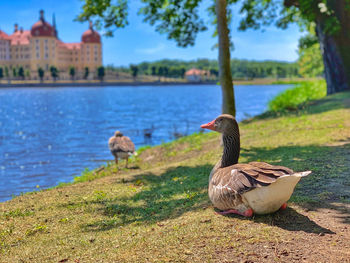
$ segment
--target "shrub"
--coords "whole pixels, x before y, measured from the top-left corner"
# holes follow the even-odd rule
[[[268,106],[270,111],[292,110],[296,110],[300,105],[308,101],[313,100],[319,99],[326,96],[326,82],[323,80],[319,80],[317,81],[313,81],[303,82],[296,85],[293,88],[286,90],[278,95],[273,99],[269,102]]]

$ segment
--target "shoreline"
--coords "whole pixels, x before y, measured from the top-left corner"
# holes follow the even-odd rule
[[[157,86],[180,85],[208,85],[217,83],[216,81],[196,82],[177,82],[173,81],[165,82],[144,82],[140,81],[130,82],[110,82],[65,82],[31,83],[26,83],[4,84],[0,84],[0,88],[38,88],[61,87],[96,87],[100,86],[103,87],[110,86],[114,87],[131,86]]]
[[[212,80],[210,81],[193,82],[185,81],[121,81],[106,81],[102,82],[98,81],[88,81],[84,82],[80,81],[62,82],[42,82],[44,83],[36,82],[8,83],[0,83],[0,88],[38,88],[61,87],[95,87],[99,86],[103,87],[110,86],[114,87],[129,86],[157,86],[180,85],[219,85],[217,80]],[[263,79],[241,80],[234,80],[232,85],[279,85],[296,84],[301,82],[311,80],[306,78],[291,79],[287,78],[288,79]]]

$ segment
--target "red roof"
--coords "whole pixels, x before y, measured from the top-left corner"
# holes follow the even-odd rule
[[[186,71],[185,75],[187,76],[192,75],[200,75],[198,76],[204,75],[208,75],[210,74],[209,71],[197,69],[195,68],[193,68],[191,69],[187,71]]]
[[[41,19],[33,25],[31,29],[31,35],[35,37],[44,37],[42,36],[49,37],[55,37],[55,31],[53,27],[47,22],[43,19]]]
[[[26,45],[30,43],[29,38],[30,40],[31,35],[29,30],[23,30],[25,31],[19,30],[15,32],[10,36],[11,44],[12,45]]]
[[[90,28],[83,33],[82,38],[82,42],[87,43],[101,43],[101,38],[98,32],[97,32],[91,28]]]
[[[4,32],[0,30],[0,39],[10,40],[10,36],[8,35]]]
[[[77,50],[81,48],[81,43],[65,43],[61,41],[58,41],[58,43],[60,47],[64,47],[71,50]]]

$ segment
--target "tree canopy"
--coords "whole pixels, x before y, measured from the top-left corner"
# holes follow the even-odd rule
[[[229,57],[230,57],[229,46],[225,43],[230,42],[228,24],[233,15],[229,5],[240,3],[240,19],[239,30],[245,30],[250,28],[257,29],[273,24],[281,28],[285,28],[291,23],[296,23],[306,30],[310,26],[315,26],[318,40],[321,44],[328,94],[350,88],[350,58],[348,50],[350,43],[349,31],[350,27],[350,0],[227,0],[213,0],[208,10],[217,29],[214,35],[218,34],[220,80],[224,94],[231,94],[232,85],[228,86],[231,81]],[[197,34],[207,29],[206,23],[200,16],[199,7],[202,0],[140,0],[143,5],[139,10],[139,14],[143,15],[144,21],[154,26],[156,31],[162,34],[166,34],[168,38],[176,41],[177,45],[183,47],[194,45]],[[128,23],[128,0],[102,0],[98,1],[90,0],[83,0],[82,12],[76,19],[80,21],[86,21],[93,18],[96,27],[105,29],[106,35],[110,36],[116,28],[125,27]]]

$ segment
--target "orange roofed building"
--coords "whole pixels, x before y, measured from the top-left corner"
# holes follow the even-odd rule
[[[83,33],[81,38],[81,42],[75,43],[65,43],[59,39],[54,19],[52,25],[45,20],[43,9],[40,12],[40,19],[28,30],[19,29],[16,23],[13,34],[9,35],[0,30],[0,67],[6,67],[9,69],[23,67],[25,70],[30,72],[32,76],[37,76],[37,69],[41,68],[48,72],[51,66],[57,67],[60,72],[60,78],[62,74],[68,77],[68,72],[70,67],[74,67],[78,73],[82,73],[85,67],[89,67],[89,72],[96,72],[97,67],[102,66],[102,46],[100,34],[94,30],[91,22],[88,30]],[[49,74],[45,74],[47,77]]]
[[[186,79],[191,82],[198,82],[208,80],[210,76],[210,72],[207,70],[202,70],[194,68],[191,69],[186,71],[185,74]]]

